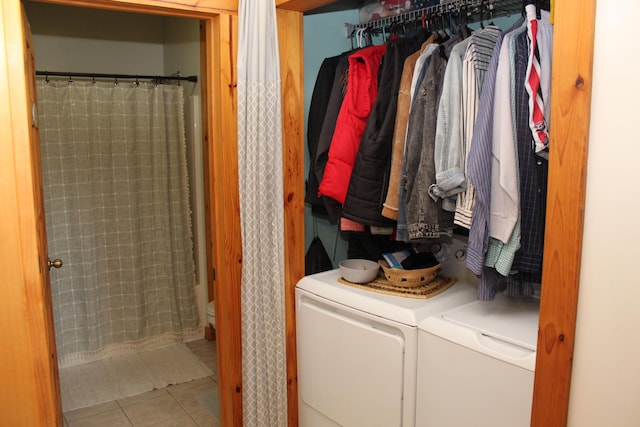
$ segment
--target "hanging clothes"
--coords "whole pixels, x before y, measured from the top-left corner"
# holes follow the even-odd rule
[[[373,108],[367,122],[355,161],[343,207],[343,216],[354,221],[373,226],[390,226],[394,223],[381,215],[383,202],[388,188],[392,141],[397,109],[398,93],[405,59],[419,49],[426,39],[425,34],[421,33],[413,37],[398,38],[388,42],[380,73],[379,91]]]
[[[456,227],[469,229],[467,265],[480,279],[478,299],[493,299],[499,282],[505,282],[508,295],[530,295],[541,272],[546,195],[547,163],[533,137],[541,120],[548,131],[552,36],[547,11],[542,11],[542,18],[532,23],[535,6],[527,6],[528,23],[523,17],[504,33],[495,24],[476,31],[465,39],[460,32],[443,41],[434,36],[420,44],[413,38],[396,38],[387,44],[379,66],[377,92],[367,117],[359,116],[357,123],[347,122],[346,131],[339,122],[343,111],[356,102],[349,95],[352,85],[364,84],[350,68],[347,93],[335,124],[336,131],[327,150],[329,159],[317,192],[336,204],[343,230],[390,233],[389,225],[397,227],[391,240],[413,244],[452,235]],[[339,141],[347,133],[352,142],[345,147]],[[531,120],[532,105],[539,107],[535,120]],[[354,143],[353,134],[362,131],[360,140]],[[368,106],[371,98],[358,98]]]
[[[330,219],[336,220],[340,217],[341,205],[334,200],[328,197],[323,197],[318,194],[318,187],[324,175],[324,171],[328,160],[328,153],[333,137],[338,116],[346,93],[348,77],[349,61],[349,56],[356,51],[351,51],[342,54],[335,69],[334,76],[327,107],[322,123],[321,129],[317,145],[317,149],[315,157],[312,161],[310,172],[312,167],[318,184],[315,188],[315,197],[320,198],[327,214]]]
[[[494,93],[492,142],[491,151],[491,176],[490,180],[491,194],[489,208],[489,236],[504,243],[508,243],[518,218],[519,212],[519,198],[512,112],[510,75],[511,71],[509,51],[509,44],[512,37],[520,31],[524,31],[527,27],[522,27],[504,35],[500,51]]]
[[[411,110],[417,89],[421,84],[431,59],[431,55],[438,49],[438,44],[435,42],[427,46],[417,60],[412,77],[410,95],[410,109],[409,117],[407,121],[407,130],[405,133],[405,150],[403,157],[398,193],[398,215],[396,229],[396,239],[403,242],[410,242],[409,238],[406,211],[406,190],[408,183],[407,179],[408,161],[411,160],[418,161],[420,158],[413,156],[407,156],[407,140],[409,123],[411,120]]]
[[[512,27],[503,33],[498,38],[494,47],[490,63],[487,67],[481,92],[476,123],[474,127],[471,145],[467,163],[468,178],[474,187],[476,196],[471,226],[469,234],[466,265],[475,275],[482,276],[485,256],[488,247],[489,227],[489,209],[491,197],[490,179],[491,175],[491,152],[493,125],[493,113],[495,78],[498,66],[499,55],[504,35],[523,25],[525,21],[521,17]]]
[[[391,165],[389,176],[389,183],[385,200],[382,210],[382,216],[397,221],[398,217],[399,192],[402,173],[402,165],[403,161],[408,120],[411,102],[411,84],[415,68],[419,58],[428,46],[435,42],[437,35],[434,34],[425,41],[420,50],[407,57],[404,63],[398,94],[396,118],[392,143]]]
[[[429,193],[434,200],[442,199],[442,209],[451,212],[455,212],[455,205],[456,195],[465,189],[465,176],[464,172],[463,151],[463,89],[463,59],[469,43],[469,39],[465,39],[453,47],[446,66],[443,82],[443,91],[438,108],[434,148],[435,181],[429,188]]]
[[[528,201],[536,202],[538,198],[538,188],[532,187],[526,183],[530,176],[536,173],[536,169],[531,169],[531,160],[536,158],[531,149],[532,134],[528,125],[528,97],[524,85],[527,61],[528,42],[526,32],[522,31],[517,35],[511,38],[509,48],[512,53],[512,79],[515,140],[518,159],[518,164],[520,199],[521,206],[519,220],[517,225],[520,229],[519,246],[512,260],[511,271],[507,277],[506,294],[512,296],[523,296],[534,295],[534,283],[539,283],[541,279],[542,260],[540,251],[539,264],[535,265],[533,271],[522,256],[525,246],[529,247],[532,236],[533,229],[524,227],[532,218],[532,214],[539,214],[540,212],[531,210]],[[544,233],[544,212],[542,212],[542,233]],[[546,174],[544,180],[544,196],[546,199]]]
[[[410,93],[410,109],[413,102],[417,89],[421,84],[425,74],[427,68],[430,61],[431,55],[435,50],[439,48],[439,43],[443,41],[439,36],[436,36],[436,39],[433,44],[428,45],[418,59],[412,77]]]
[[[462,91],[464,116],[462,128],[463,138],[462,159],[465,178],[464,190],[457,194],[454,224],[469,229],[471,225],[472,214],[475,197],[475,191],[468,177],[467,163],[473,134],[473,129],[476,120],[481,90],[488,65],[496,42],[501,33],[500,29],[492,24],[482,30],[476,31],[470,36],[468,45],[463,62],[463,86]]]
[[[546,11],[544,18],[540,13],[540,18],[537,19],[538,10],[534,4],[527,4],[526,9],[528,41],[530,46],[525,81],[525,87],[529,95],[529,124],[533,137],[532,145],[536,154],[544,158],[548,158],[549,130],[548,122],[549,112],[549,107],[551,60],[552,27],[549,22],[549,15]]]
[[[527,83],[534,44],[522,20],[519,27],[506,32],[496,45],[491,65],[495,67],[495,81],[489,82],[493,75],[487,72],[483,91],[493,84],[493,92],[481,94],[483,99],[493,97],[491,104],[492,113],[487,112],[482,104],[474,132],[469,158],[469,177],[475,188],[476,198],[469,238],[467,265],[475,272],[481,271],[478,298],[485,300],[493,298],[499,281],[506,281],[506,294],[517,296],[533,294],[533,284],[540,281],[543,250],[547,168],[546,159],[539,157],[540,151],[533,134],[541,128],[531,126],[531,109],[536,106],[530,96],[549,96],[552,41],[552,31],[548,12],[542,10],[541,19],[535,19],[536,7],[530,4],[527,8],[528,20],[536,20],[542,45],[538,43],[535,70],[540,79],[538,90],[530,91]],[[484,260],[481,267],[478,260]]]
[[[447,60],[454,46],[461,41],[460,35],[456,34],[440,46],[431,57],[430,62],[424,77],[415,95],[411,109],[407,134],[407,149],[405,155],[407,170],[406,209],[408,234],[410,239],[437,238],[443,236],[451,236],[453,224],[453,214],[442,210],[441,205],[441,200],[433,201],[428,192],[429,187],[435,180],[435,174],[434,153],[437,112]]]
[[[340,61],[341,55],[338,55],[324,59],[319,69],[310,103],[307,124],[307,144],[311,161],[311,165],[306,183],[305,202],[310,205],[313,213],[326,215],[327,211],[325,206],[318,194],[319,181],[315,172],[315,164],[324,120],[327,114],[331,99],[333,86],[337,68]]]
[[[341,204],[344,203],[354,163],[358,150],[363,132],[378,92],[378,69],[387,45],[365,47],[349,56],[349,71],[347,89],[336,123],[334,133],[328,153],[328,159],[318,191],[318,195],[330,197]]]
[[[525,33],[526,27],[521,27],[505,35],[500,53],[500,61],[496,78],[496,95],[495,103],[502,107],[508,107],[508,111],[504,111],[504,108],[494,108],[494,137],[492,149],[492,197],[493,204],[496,193],[502,193],[504,198],[510,196],[504,191],[500,173],[507,174],[505,170],[507,164],[513,167],[512,176],[505,179],[506,183],[516,188],[510,188],[518,199],[514,214],[516,218],[507,241],[502,241],[490,235],[487,253],[485,259],[485,266],[495,269],[501,276],[505,277],[510,275],[515,254],[520,246],[521,232],[519,202],[519,166],[516,155],[516,139],[517,135],[515,113],[517,108],[516,95],[524,93],[524,87],[515,85],[515,73],[514,40],[518,34]],[[486,294],[492,294],[493,290],[488,290]],[[499,218],[503,223],[505,218]]]
[[[520,170],[521,232],[521,244],[514,260],[513,269],[531,276],[528,281],[540,282],[541,278],[544,240],[548,168],[548,161],[532,153],[531,145],[532,137],[531,130],[528,124],[528,109],[523,107],[528,104],[528,95],[522,91],[517,91],[516,96],[516,124],[519,166]],[[515,85],[523,88],[525,77],[523,70],[528,50],[527,34],[523,33],[515,38],[515,58],[516,66]],[[547,13],[542,11],[540,24],[546,28],[545,32],[553,31],[546,19]],[[550,70],[550,55],[545,54],[546,61],[541,62],[543,66]],[[546,52],[551,51],[551,47],[547,42]]]

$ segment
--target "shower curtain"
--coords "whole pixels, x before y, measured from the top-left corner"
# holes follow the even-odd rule
[[[47,234],[50,257],[63,259],[63,268],[50,271],[57,347],[60,365],[97,359],[124,351],[145,349],[182,340],[185,335],[197,330],[198,318],[194,289],[195,283],[185,145],[182,86],[121,82],[37,81],[37,89]]]
[[[254,427],[278,427],[287,425],[286,350],[284,294],[284,238],[282,138],[280,75],[275,3],[270,1],[240,0],[238,9],[239,29],[237,96],[238,100],[238,141],[240,208],[243,255],[241,288],[243,425]]]

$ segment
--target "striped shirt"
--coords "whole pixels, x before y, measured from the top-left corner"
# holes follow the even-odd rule
[[[472,222],[469,234],[467,261],[467,267],[477,275],[482,276],[484,260],[488,244],[488,230],[489,206],[491,198],[490,184],[491,180],[491,152],[493,120],[493,105],[495,81],[500,49],[502,44],[502,37],[498,37],[493,54],[485,75],[481,92],[478,113],[475,125],[467,164],[468,176],[476,192],[476,202],[473,212]],[[524,23],[524,19],[520,19],[509,31],[519,27]]]
[[[480,95],[480,90],[483,84],[485,75],[490,62],[494,47],[502,31],[497,26],[489,26],[483,30],[474,32],[469,38],[469,42],[463,62],[463,79],[462,83],[463,105],[463,122],[462,126],[463,140],[463,162],[462,167],[465,171],[466,181],[466,189],[457,195],[454,223],[465,228],[469,229],[471,225],[471,220],[475,196],[475,192],[468,178],[468,172],[466,166],[470,148]]]
[[[514,228],[508,242],[504,243],[499,240],[491,238],[490,239],[485,261],[486,266],[494,268],[503,276],[508,276],[511,272],[512,267],[516,252],[520,248],[521,234],[521,221],[519,213]],[[510,77],[508,82],[510,90],[509,96],[510,114],[511,123],[510,130],[512,137],[511,142],[517,155],[517,145],[516,118],[517,110],[527,110],[527,106],[518,105],[517,100],[519,95],[524,94],[524,85],[516,83],[516,65],[521,65],[516,63],[515,52],[516,48],[515,44],[516,36],[526,31],[526,27],[522,27],[515,30],[506,36],[503,41],[503,49],[507,43],[508,59],[509,63],[508,65]],[[516,167],[516,175],[515,183],[519,186],[519,165],[517,159],[514,159]],[[482,285],[494,286],[494,284],[483,281]],[[490,292],[493,290],[489,289],[484,292]]]

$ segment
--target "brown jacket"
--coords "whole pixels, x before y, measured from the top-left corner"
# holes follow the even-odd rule
[[[398,96],[396,118],[392,146],[391,167],[390,171],[389,182],[386,199],[383,205],[382,216],[394,220],[398,220],[399,191],[404,153],[405,140],[411,101],[411,96],[410,91],[413,74],[418,58],[423,52],[427,45],[432,44],[436,40],[437,36],[433,35],[423,43],[420,50],[406,58],[403,68]]]

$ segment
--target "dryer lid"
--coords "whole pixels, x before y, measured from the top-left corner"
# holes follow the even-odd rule
[[[297,284],[297,288],[322,298],[354,309],[413,327],[417,327],[420,322],[430,316],[434,316],[452,308],[472,301],[476,299],[476,287],[464,281],[460,280],[444,292],[427,299],[420,299],[388,295],[347,285],[339,282],[340,274],[339,269],[303,277]]]
[[[534,351],[536,351],[539,314],[539,298],[533,297],[513,298],[499,293],[492,301],[476,301],[453,309],[442,314],[444,320],[478,331],[483,334]]]

